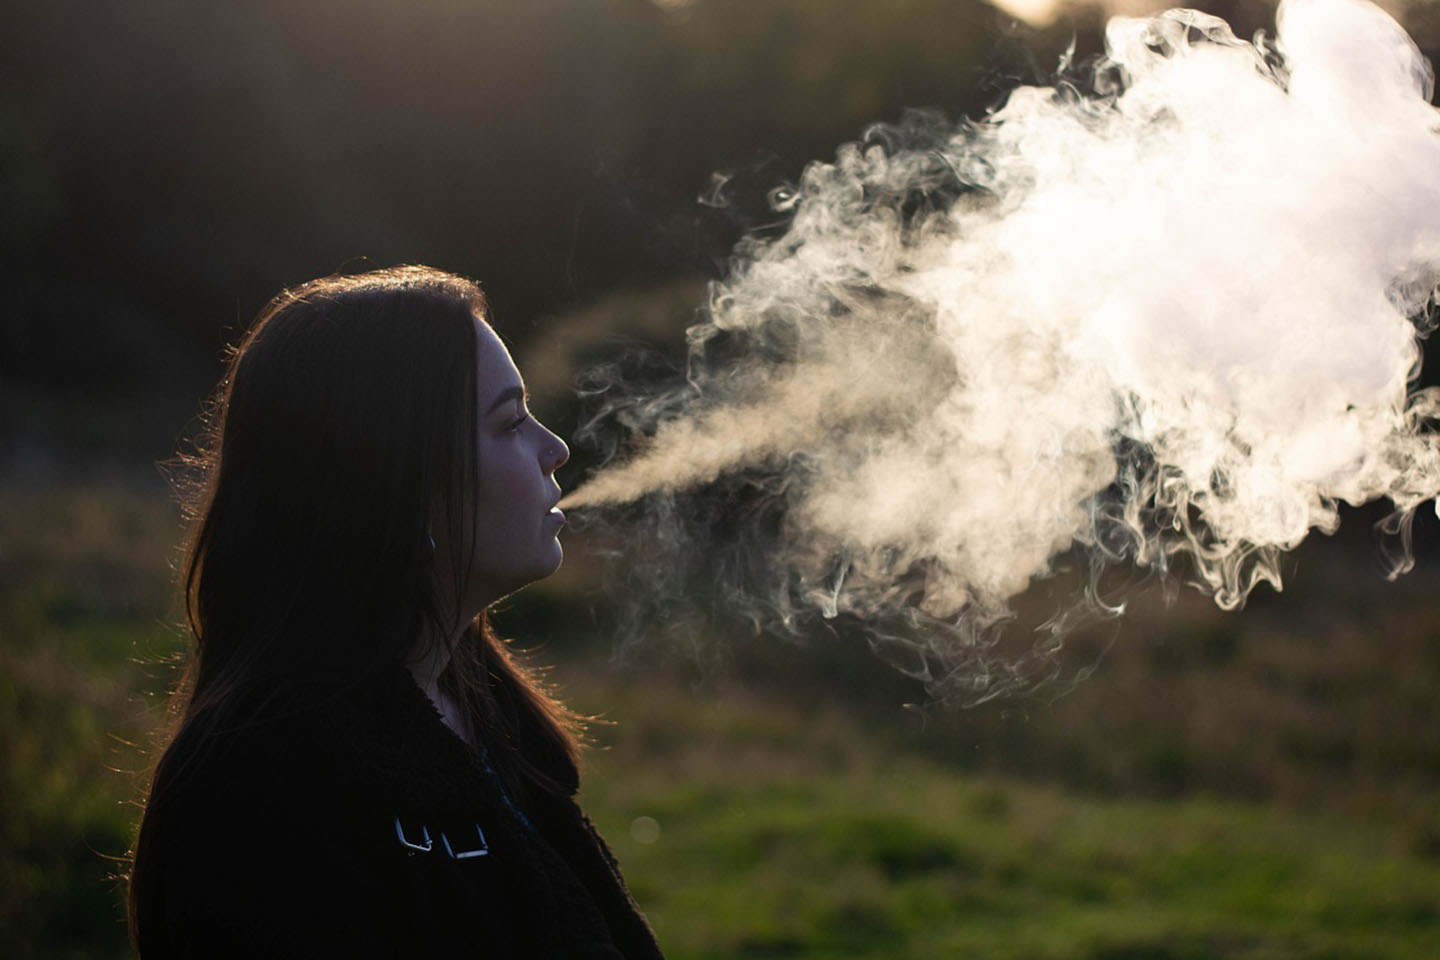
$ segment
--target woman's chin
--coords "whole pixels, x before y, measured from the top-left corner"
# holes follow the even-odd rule
[[[557,542],[554,546],[553,556],[549,557],[542,563],[538,563],[530,570],[512,579],[499,595],[503,596],[515,593],[532,584],[545,580],[557,572],[563,564],[563,550]]]
[[[554,542],[553,561],[548,565],[548,569],[537,579],[545,579],[557,572],[563,564],[564,556],[563,547],[557,538]]]

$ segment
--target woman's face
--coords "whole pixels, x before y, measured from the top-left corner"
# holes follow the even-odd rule
[[[564,524],[564,515],[555,507],[561,493],[553,472],[567,460],[570,452],[562,440],[529,414],[523,380],[504,344],[486,322],[477,320],[476,384],[479,404],[477,448],[479,475],[472,504],[476,546],[463,597],[468,613],[475,613],[504,596],[557,570],[564,556],[557,536]],[[448,553],[443,546],[437,552],[437,557]]]

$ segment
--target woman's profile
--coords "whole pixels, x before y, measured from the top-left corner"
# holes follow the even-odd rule
[[[130,885],[130,933],[142,958],[317,957],[658,958],[661,953],[603,841],[576,805],[578,718],[549,694],[491,631],[485,612],[496,600],[555,571],[562,559],[556,470],[569,456],[564,443],[529,414],[521,375],[487,320],[482,292],[468,280],[422,266],[319,279],[281,294],[266,307],[231,357],[184,492],[190,522],[181,577],[194,654],[176,702],[176,728],[156,767],[135,849]]]

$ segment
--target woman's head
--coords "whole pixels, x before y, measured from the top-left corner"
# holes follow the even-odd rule
[[[267,306],[233,354],[212,411],[209,435],[191,464],[200,468],[186,569],[187,616],[198,642],[197,699],[242,679],[283,685],[288,680],[364,674],[409,657],[420,636],[452,636],[493,600],[553,571],[560,561],[559,518],[548,513],[559,493],[551,475],[568,455],[562,442],[525,413],[523,384],[505,348],[486,321],[483,295],[471,281],[425,267],[406,267],[321,279],[282,293]]]

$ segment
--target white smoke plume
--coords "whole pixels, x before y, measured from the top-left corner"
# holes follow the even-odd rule
[[[1098,568],[1121,561],[1194,579],[1229,609],[1261,579],[1280,586],[1275,560],[1314,530],[1334,531],[1338,504],[1389,498],[1401,523],[1440,490],[1436,394],[1413,389],[1428,309],[1440,271],[1440,119],[1431,105],[1432,69],[1391,17],[1361,0],[1285,0],[1275,41],[1240,42],[1221,20],[1187,9],[1108,23],[1107,54],[1086,86],[1021,87],[990,117],[927,139],[921,126],[884,130],[807,169],[795,190],[774,199],[792,218],[784,235],[743,245],[730,278],[714,287],[704,322],[691,329],[688,382],[667,394],[636,396],[605,383],[596,433],[623,427],[620,455],[563,504],[580,508],[640,501],[628,516],[647,516],[673,548],[691,509],[724,519],[731,549],[680,543],[717,582],[735,588],[744,565],[763,570],[745,596],[784,621],[810,610],[908,627],[876,634],[915,651],[907,669],[984,694],[1024,680],[983,656],[1014,597],[1077,551]]]

